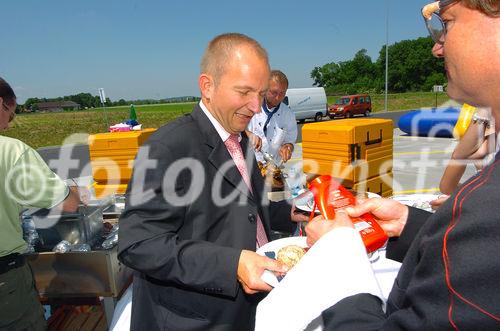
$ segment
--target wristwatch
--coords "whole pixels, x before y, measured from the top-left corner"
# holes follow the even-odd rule
[[[474,123],[484,124],[487,128],[490,126],[490,120],[489,118],[478,115],[475,112],[472,117],[473,124]]]

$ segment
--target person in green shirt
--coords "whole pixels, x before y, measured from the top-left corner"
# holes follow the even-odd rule
[[[0,330],[45,330],[47,327],[42,307],[39,301],[31,269],[23,254],[27,248],[27,244],[23,239],[23,232],[19,215],[23,208],[27,207],[50,208],[59,208],[64,211],[73,212],[77,210],[80,200],[77,188],[67,186],[65,182],[54,173],[50,169],[37,152],[21,141],[0,135],[0,178],[4,179],[0,184]],[[7,82],[0,77],[0,131],[7,129],[15,117],[16,101],[15,93]]]

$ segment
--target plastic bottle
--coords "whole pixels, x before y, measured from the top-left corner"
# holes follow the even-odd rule
[[[72,245],[71,244],[70,251],[75,252],[90,252],[91,250],[91,248],[89,244],[83,243],[82,244],[78,244]]]
[[[22,218],[23,238],[26,242],[28,246],[27,245],[26,253],[31,253],[35,252],[35,246],[39,240],[39,236],[34,222],[31,216],[23,216]]]
[[[290,191],[291,197],[292,198],[296,198],[303,191],[302,182],[302,177],[300,172],[298,172],[294,165],[288,171],[286,178],[285,176],[285,181]]]
[[[356,199],[353,194],[337,182],[327,175],[322,175],[312,180],[309,184],[309,190],[313,193],[315,204],[325,219],[330,220],[334,220],[336,211],[356,204]],[[368,253],[373,252],[385,245],[388,238],[385,232],[376,221],[372,214],[367,213],[352,219],[354,226],[361,236]]]
[[[53,252],[60,253],[65,253],[70,251],[71,249],[71,245],[68,241],[64,240],[61,240],[52,250]]]
[[[115,246],[118,242],[118,236],[119,224],[117,223],[115,224],[114,224],[110,232],[106,237],[103,243],[102,244],[102,248],[105,249],[110,249]]]

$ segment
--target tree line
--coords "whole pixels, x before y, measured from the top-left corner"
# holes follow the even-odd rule
[[[100,104],[100,100],[99,96],[94,96],[89,93],[79,93],[79,94],[67,96],[52,98],[28,98],[23,105],[24,109],[34,111],[38,110],[37,104],[43,102],[66,101],[72,101],[79,104],[82,109],[98,107]],[[107,97],[107,102],[109,99]]]
[[[444,61],[432,56],[431,49],[434,43],[430,37],[422,37],[412,40],[404,40],[389,46],[388,51],[389,60],[388,81],[388,90],[392,93],[423,91],[431,91],[434,85],[446,85],[446,77],[444,69]],[[357,52],[352,60],[328,63],[320,67],[315,67],[311,72],[311,77],[314,81],[314,86],[323,86],[329,95],[364,93],[382,93],[385,89],[385,44],[380,50],[378,59],[374,63],[367,53],[366,49],[362,49]]]
[[[80,93],[74,95],[52,98],[28,98],[23,105],[17,108],[26,110],[37,111],[37,104],[41,102],[68,101],[72,101],[80,105],[80,109],[87,109],[101,107],[100,97],[97,95],[93,95],[89,93]],[[194,102],[199,101],[199,97],[189,96],[184,96],[182,97],[176,97],[157,100],[151,99],[129,100],[120,99],[116,101],[112,101],[108,98],[106,98],[106,107],[117,106],[127,106],[131,104],[137,105],[150,104],[170,103],[177,102]]]

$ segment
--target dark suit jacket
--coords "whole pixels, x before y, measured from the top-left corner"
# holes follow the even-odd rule
[[[451,307],[452,322],[461,330],[500,330],[500,214],[498,207],[500,203],[500,154],[497,154],[494,163],[463,184],[434,215],[425,220],[425,215],[413,209],[401,237],[388,246],[388,257],[405,258],[387,302],[387,314],[382,311],[379,299],[369,294],[360,294],[346,298],[324,312],[323,317],[328,330],[454,330],[448,316]],[[451,283],[447,285],[442,251],[445,233],[450,229],[447,239],[448,267]],[[483,312],[466,303],[465,299],[485,311]],[[486,314],[492,314],[497,320]]]
[[[134,279],[131,330],[253,330],[256,305],[260,297],[245,295],[237,279],[237,268],[241,250],[256,250],[256,216],[260,215],[268,234],[270,226],[268,208],[262,204],[265,200],[264,184],[257,166],[253,152],[248,148],[248,138],[243,134],[242,149],[252,162],[248,165],[254,194],[249,192],[222,140],[200,107],[196,106],[192,113],[167,124],[159,129],[141,148],[135,162],[134,172],[127,193],[126,208],[120,219],[119,259],[126,265],[140,272]],[[175,197],[187,196],[191,200],[188,204],[176,203]],[[230,200],[220,205],[213,199],[214,195]],[[192,172],[185,170],[185,165],[197,170]],[[176,168],[175,163],[179,159],[181,167]],[[157,161],[153,165],[148,159]]]

